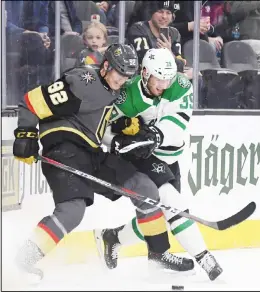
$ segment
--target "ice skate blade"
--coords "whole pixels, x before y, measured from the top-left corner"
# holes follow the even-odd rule
[[[109,269],[108,268],[105,262],[104,255],[104,250],[102,234],[102,229],[95,229],[97,230],[93,230],[93,233],[96,244],[97,251],[98,253],[98,257],[103,268]]]

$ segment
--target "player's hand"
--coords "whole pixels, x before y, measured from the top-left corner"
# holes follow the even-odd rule
[[[13,146],[13,154],[15,158],[23,162],[28,164],[32,164],[36,159],[38,155],[39,148],[38,141],[38,129],[36,128],[19,128],[18,126],[18,128],[14,130],[15,140]]]
[[[130,118],[124,116],[122,117],[121,117],[117,120],[113,122],[112,121],[111,128],[112,132],[118,134],[123,134],[132,136],[137,134],[140,130],[141,126],[141,121],[138,117]]]
[[[159,147],[162,144],[163,140],[163,135],[159,129],[153,126],[149,127],[148,126],[144,126],[139,132],[139,133],[134,136],[118,135],[113,138],[111,145],[111,152],[116,154],[119,155],[119,154],[128,159],[146,159],[150,157],[155,149]],[[142,142],[145,141],[153,141],[154,143],[148,145],[135,148],[130,151],[126,153],[122,154],[119,153],[120,149],[121,149],[136,142]]]

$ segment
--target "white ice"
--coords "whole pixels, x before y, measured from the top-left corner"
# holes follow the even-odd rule
[[[4,290],[29,291],[91,291],[95,290],[112,291],[129,291],[133,290],[154,291],[171,291],[172,285],[180,285],[184,286],[184,290],[191,291],[200,291],[204,290],[213,291],[243,291],[248,290],[260,291],[260,275],[259,271],[260,255],[260,249],[256,248],[248,249],[217,251],[212,251],[224,270],[223,274],[215,281],[211,282],[204,271],[196,264],[196,273],[192,275],[187,275],[163,273],[152,275],[147,272],[147,262],[146,257],[127,258],[123,258],[119,260],[118,268],[114,270],[106,270],[95,255],[91,258],[86,259],[85,263],[77,264],[64,265],[58,262],[51,262],[47,265],[43,265],[45,275],[44,279],[36,286],[28,286],[27,283],[23,283],[15,271],[12,261],[15,253],[26,229],[31,228],[26,225],[23,229],[19,223],[19,216],[15,216],[17,220],[16,225],[12,219],[11,212],[6,212],[3,217],[3,223],[2,244],[3,252],[2,267],[3,269],[2,282]],[[177,255],[184,256],[189,256],[185,253]],[[15,211],[17,215],[20,211]]]
[[[43,281],[36,286],[21,286],[18,284],[6,286],[3,278],[3,286],[5,290],[28,291],[91,291],[95,290],[108,291],[130,291],[134,290],[145,291],[170,291],[173,285],[184,286],[184,290],[191,291],[259,291],[260,287],[259,271],[260,249],[244,249],[240,250],[217,251],[213,252],[224,270],[223,274],[216,280],[212,282],[208,279],[205,273],[200,267],[196,266],[196,273],[193,275],[182,275],[178,274],[162,273],[154,275],[149,275],[146,268],[146,257],[130,258],[120,259],[119,264],[117,269],[109,271],[102,268],[97,261],[93,260],[84,264],[49,267],[45,269],[45,277]],[[12,280],[16,283],[16,278]]]
[[[44,197],[36,196],[31,196],[29,201],[25,199],[22,210],[4,212],[2,218],[2,284],[3,290],[26,291],[85,291],[102,290],[107,291],[111,290],[116,291],[122,290],[171,291],[172,285],[180,285],[184,286],[184,290],[191,291],[205,290],[212,291],[241,291],[249,290],[260,291],[260,271],[259,267],[260,259],[260,248],[218,251],[212,251],[224,270],[223,274],[215,281],[211,282],[204,271],[196,264],[196,274],[192,275],[187,275],[163,273],[155,275],[148,274],[147,269],[147,261],[146,257],[125,258],[119,258],[118,268],[114,270],[108,270],[104,269],[96,255],[86,258],[82,264],[65,265],[61,261],[57,260],[63,257],[62,250],[56,259],[45,263],[43,266],[45,276],[42,282],[36,286],[28,286],[16,271],[13,262],[14,256],[18,248],[29,234],[37,222],[52,211],[53,208],[50,196],[44,195]],[[95,214],[100,214],[91,206],[87,212],[88,218],[93,219],[92,223],[97,222]],[[131,213],[127,214],[123,214],[118,218],[125,222],[133,217]],[[115,218],[116,211],[115,203],[108,207]],[[104,222],[98,221],[105,226],[109,227],[111,216]],[[121,200],[118,200],[118,204],[122,204]],[[41,206],[41,208],[35,208],[35,206]],[[185,253],[180,255],[189,256]],[[118,209],[121,210],[122,206]]]

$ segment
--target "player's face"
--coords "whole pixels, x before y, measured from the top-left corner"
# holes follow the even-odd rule
[[[85,37],[85,42],[88,47],[95,51],[100,48],[102,48],[105,44],[106,43],[104,33],[99,29],[95,27],[92,27],[87,30]]]
[[[128,77],[123,76],[116,71],[117,70],[112,69],[112,70],[106,73],[105,79],[108,84],[112,90],[119,90],[125,83],[128,79]]]
[[[173,20],[173,16],[171,12],[171,11],[163,9],[158,11],[153,14],[151,20],[154,26],[158,29],[162,27],[168,27],[169,25]]]
[[[151,95],[156,96],[161,96],[166,89],[171,85],[172,81],[173,80],[161,80],[156,77],[151,75],[148,81],[147,86],[148,89],[151,94]]]

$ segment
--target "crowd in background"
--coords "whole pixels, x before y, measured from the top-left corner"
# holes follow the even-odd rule
[[[260,109],[260,84],[259,80],[260,56],[260,1],[201,1],[201,14],[199,26],[200,34],[200,48],[198,85],[199,91],[199,108],[244,109]],[[55,36],[55,1],[5,1],[6,23],[6,52],[2,52],[6,55],[7,105],[16,106],[24,93],[42,84],[46,84],[54,80]],[[135,47],[140,63],[147,49],[157,47],[166,47],[172,51],[176,60],[178,71],[193,81],[193,41],[194,19],[194,1],[125,1],[125,43],[130,43]],[[60,1],[60,32],[61,38],[60,67],[61,74],[72,67],[88,64],[98,64],[102,62],[103,54],[109,44],[119,41],[119,25],[120,21],[119,6],[119,1]],[[169,27],[167,36],[161,34],[160,27]]]

